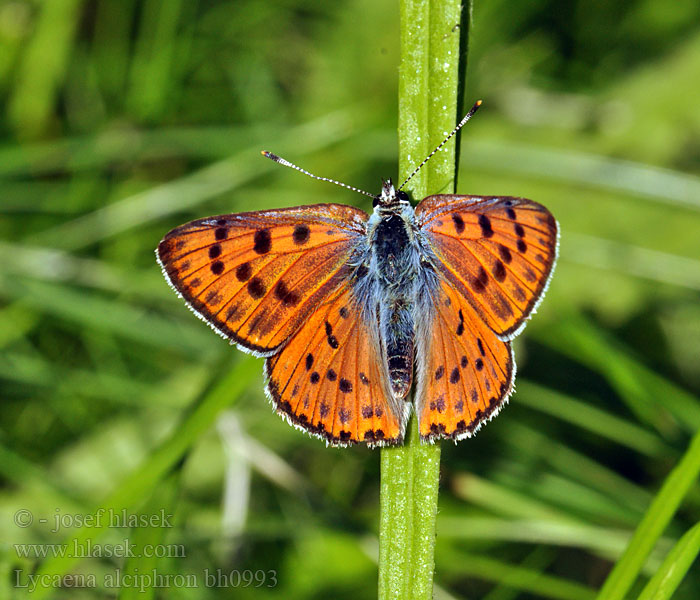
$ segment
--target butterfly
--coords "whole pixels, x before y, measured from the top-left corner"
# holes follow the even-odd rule
[[[377,196],[330,179],[318,177],[273,154],[262,152],[268,158],[317,178],[372,196],[373,213],[335,203],[222,215],[196,220],[169,231],[155,251],[167,281],[201,319],[242,350],[265,358],[266,392],[278,413],[295,426],[336,446],[364,443],[370,446],[401,444],[412,409],[416,411],[422,441],[469,438],[501,409],[513,390],[516,369],[511,344],[543,297],[556,261],[559,225],[546,207],[524,198],[443,194],[427,196],[414,208],[402,186],[475,114],[479,101],[445,140],[421,164],[398,189],[387,179]],[[416,386],[414,401],[409,400],[415,372]]]

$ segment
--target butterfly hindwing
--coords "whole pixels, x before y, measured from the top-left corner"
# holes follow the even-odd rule
[[[470,436],[482,423],[496,414],[512,390],[515,367],[509,342],[500,340],[478,315],[464,297],[453,288],[449,282],[443,280],[432,293],[432,308],[418,339],[418,386],[416,398],[416,412],[419,418],[421,437],[425,440],[444,438],[459,439]]]
[[[349,274],[343,269],[357,244],[365,233],[366,213],[351,206],[326,204],[320,205],[217,216],[194,221],[170,231],[157,248],[158,259],[169,282],[196,313],[221,334],[245,349],[264,356],[272,354],[288,340]]]
[[[416,209],[416,217],[438,259],[438,271],[470,304],[491,329],[503,339],[510,339],[516,335],[541,298],[553,269],[557,253],[558,227],[556,221],[545,207],[526,199],[509,197],[486,197],[451,195],[438,195],[425,198]]]
[[[266,361],[267,389],[279,413],[284,415],[293,424],[323,438],[331,445],[346,445],[354,443],[367,443],[371,445],[399,444],[403,436],[406,416],[404,411],[392,407],[386,399],[391,397],[386,368],[382,360],[375,324],[366,321],[349,287],[340,290],[338,294],[316,310],[284,348]]]

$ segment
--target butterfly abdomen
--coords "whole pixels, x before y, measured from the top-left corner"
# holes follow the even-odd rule
[[[410,299],[404,296],[386,298],[387,302],[381,313],[382,331],[392,391],[396,398],[401,399],[406,397],[411,387],[413,374],[414,342],[413,303]]]

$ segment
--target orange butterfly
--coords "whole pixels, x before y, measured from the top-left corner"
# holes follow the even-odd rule
[[[169,232],[158,246],[157,256],[167,280],[201,319],[243,350],[265,358],[266,390],[277,411],[293,425],[338,446],[364,442],[371,446],[401,443],[412,406],[408,398],[416,365],[417,389],[414,402],[423,441],[470,437],[483,422],[495,416],[513,390],[515,366],[510,342],[520,331],[542,297],[555,265],[559,226],[546,207],[522,198],[439,195],[425,197],[414,210],[402,186],[475,114],[479,101],[446,139],[436,148],[398,189],[386,180],[378,196],[312,174],[268,152],[263,154],[281,164],[374,197],[372,215],[351,206],[326,204],[216,216],[193,221]]]

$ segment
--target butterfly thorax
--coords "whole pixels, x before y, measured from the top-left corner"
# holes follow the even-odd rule
[[[420,255],[415,234],[414,210],[405,194],[396,192],[390,180],[384,183],[382,193],[377,199],[373,213],[368,222],[368,244],[371,252],[370,265],[370,274],[374,277],[381,344],[387,364],[393,393],[396,398],[402,399],[406,397],[412,384],[414,345],[414,309],[416,301],[416,288]]]
[[[368,223],[368,239],[372,254],[372,263],[376,274],[385,286],[397,289],[406,289],[407,285],[414,279],[416,274],[414,266],[415,251],[414,244],[414,210],[404,193],[395,191],[392,182],[389,180],[384,182],[381,195],[376,198],[373,212]]]

